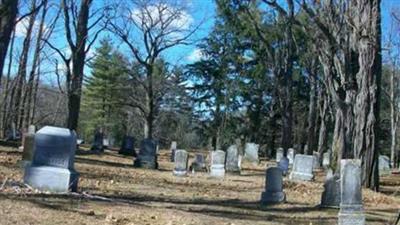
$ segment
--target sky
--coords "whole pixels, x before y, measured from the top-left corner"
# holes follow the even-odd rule
[[[162,57],[166,59],[171,65],[182,65],[194,62],[201,58],[201,52],[196,46],[203,38],[207,37],[213,26],[216,12],[214,0],[180,0],[188,5],[188,9],[182,21],[177,21],[180,23],[188,23],[193,26],[198,25],[200,22],[201,25],[191,38],[193,44],[187,45],[181,45],[172,48],[163,53]],[[390,28],[390,15],[392,10],[397,7],[400,9],[400,0],[382,0],[382,20],[383,42],[385,42],[387,34]],[[56,32],[51,41],[53,45],[56,45],[63,49],[66,55],[70,54],[64,38],[63,27],[61,23],[61,26],[57,26]],[[114,43],[120,51],[128,53],[126,46],[122,44],[120,40],[113,35],[105,31],[98,39],[94,46],[89,53],[89,57],[93,56],[95,50],[98,46],[99,40],[105,37],[111,37]],[[14,51],[16,53],[20,52],[25,31],[24,27],[27,23],[27,21],[23,21],[18,24],[16,29],[17,39]],[[52,76],[47,76],[45,82],[50,83],[54,85],[57,82],[54,75]],[[51,74],[51,70],[55,70],[54,62],[48,62],[48,73]],[[14,72],[17,70],[18,64],[13,62],[12,71]],[[90,74],[90,68],[86,67],[85,72],[86,74]],[[101,0],[93,2],[101,4]],[[38,21],[35,27],[38,28]]]

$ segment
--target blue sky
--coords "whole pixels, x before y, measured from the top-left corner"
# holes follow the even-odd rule
[[[209,33],[213,26],[215,14],[215,5],[213,0],[181,0],[188,4],[189,8],[188,13],[191,17],[193,24],[199,24],[202,20],[202,24],[192,38],[194,44],[186,46],[177,46],[166,51],[163,56],[170,64],[187,64],[198,58],[200,53],[196,47],[200,40],[208,36]],[[390,27],[390,14],[393,8],[399,7],[400,11],[400,0],[382,0],[382,20],[383,42],[385,41],[385,37]],[[51,42],[61,48],[67,49],[62,26],[58,26],[57,30],[57,34],[53,37]],[[119,50],[124,51],[127,49],[119,40],[108,33],[103,33],[102,37],[109,36],[113,38],[115,44],[119,46]],[[15,54],[20,51],[23,35],[21,35],[17,40],[16,44],[17,48],[13,50]],[[54,75],[47,77],[47,82],[54,84],[56,80]],[[54,65],[49,62],[47,71],[49,72],[54,69]],[[17,67],[17,63],[13,63],[13,71],[16,71]],[[98,45],[96,44],[92,49],[91,54],[93,53]],[[86,73],[90,75],[90,70],[86,68]],[[94,2],[102,4],[99,0]],[[68,50],[65,50],[66,54],[68,54]],[[17,56],[13,57],[17,59]]]

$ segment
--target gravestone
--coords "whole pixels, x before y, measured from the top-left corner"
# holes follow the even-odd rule
[[[104,134],[102,132],[98,131],[96,131],[91,149],[91,151],[98,153],[104,152],[104,148],[103,144]]]
[[[389,175],[391,174],[390,159],[389,157],[384,155],[380,155],[379,158],[379,175],[382,176]]]
[[[362,200],[361,172],[361,160],[341,160],[340,182],[341,188],[341,195],[340,210],[338,216],[338,225],[365,225],[365,218]]]
[[[276,162],[278,162],[279,163],[284,154],[284,149],[280,147],[280,148],[277,149],[276,154]]]
[[[24,136],[23,146],[22,159],[20,163],[21,166],[24,167],[29,166],[32,161],[35,147],[35,133],[26,133]]]
[[[322,164],[324,168],[326,168],[330,167],[331,159],[331,153],[329,150],[327,153],[326,151],[323,155],[323,160]]]
[[[68,129],[48,126],[46,126],[38,131],[35,135],[35,147],[32,163],[29,167],[26,167],[24,177],[24,182],[33,187],[42,191],[58,192],[77,191],[79,175],[74,168],[74,162],[76,147],[76,136],[75,132]]]
[[[170,151],[171,149],[171,162],[174,162],[175,158],[175,152],[177,149],[177,143],[176,141],[172,141],[171,144]]]
[[[318,169],[320,168],[319,159],[320,159],[319,157],[319,153],[317,152],[313,152],[314,161],[313,162],[313,169],[316,170],[314,169]]]
[[[245,153],[244,158],[250,162],[254,163],[258,163],[259,162],[258,153],[259,149],[259,145],[254,143],[246,143],[245,146]]]
[[[135,161],[134,160],[134,165],[135,167],[151,169],[156,169],[158,168],[157,155],[157,142],[151,139],[144,139],[141,143],[139,153]]]
[[[282,172],[280,168],[274,167],[272,167],[267,169],[266,173],[265,192],[262,192],[261,199],[261,204],[274,204],[284,202],[286,197],[284,192],[283,191],[283,183]]]
[[[211,159],[210,176],[213,177],[219,178],[223,178],[225,174],[225,152],[221,150],[216,150],[218,151],[212,151],[211,154]]]
[[[134,137],[130,136],[125,136],[123,139],[121,147],[118,153],[122,155],[137,157],[134,146],[135,142],[135,141]]]
[[[190,169],[192,172],[199,171],[206,171],[206,167],[205,158],[203,154],[201,154],[197,153],[196,155],[195,153],[195,159],[192,163],[190,167]]]
[[[289,161],[289,165],[293,165],[295,154],[295,150],[293,148],[289,148],[288,151],[287,157]],[[283,151],[282,154],[283,156]]]
[[[111,147],[110,144],[110,140],[108,138],[104,138],[103,141],[103,146],[105,149]]]
[[[328,208],[339,208],[341,199],[340,179],[339,175],[334,175],[332,170],[330,168],[327,173],[326,179],[324,185],[324,190],[321,197],[321,207]]]
[[[284,176],[285,175],[286,177],[287,172],[288,174],[289,166],[289,160],[288,158],[283,156],[278,164],[278,168],[280,168]]]
[[[291,180],[300,181],[309,181],[313,179],[314,178],[313,171],[313,165],[314,157],[310,155],[306,155],[298,154],[295,157],[295,158],[292,171],[289,177]]]
[[[239,159],[240,157],[238,149],[236,145],[232,145],[227,149],[226,164],[226,170],[227,172],[236,173],[240,173],[240,161]]]
[[[186,176],[187,174],[188,159],[188,155],[187,151],[183,150],[176,150],[175,153],[174,167],[173,174],[176,176]]]

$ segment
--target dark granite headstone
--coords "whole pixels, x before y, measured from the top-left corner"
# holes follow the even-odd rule
[[[283,191],[283,184],[282,171],[281,169],[276,167],[271,167],[273,168],[268,168],[266,172],[266,177],[265,192],[262,193],[261,199],[261,203],[264,204],[274,204],[284,202],[286,197],[284,192]]]
[[[204,155],[202,154],[197,153],[195,156],[195,160],[192,163],[190,167],[190,169],[192,172],[199,171],[206,171],[206,164]]]
[[[58,192],[66,192],[69,190],[76,191],[78,182],[79,175],[74,168],[74,162],[76,147],[76,134],[68,129],[55,127],[46,126],[37,132],[35,136],[35,149],[32,164],[25,169],[24,182],[33,187],[43,191]]]
[[[135,143],[134,137],[130,136],[125,136],[123,139],[121,147],[119,151],[119,154],[128,156],[132,156],[137,157],[134,146],[134,141]]]
[[[135,167],[151,169],[158,169],[157,154],[157,143],[155,140],[149,139],[144,139],[141,143],[139,152],[138,156],[134,162]]]
[[[174,167],[173,174],[176,176],[185,176],[187,175],[188,157],[189,159],[187,151],[183,150],[176,150],[175,153]]]
[[[341,160],[341,175],[340,179],[341,191],[341,197],[340,210],[338,216],[338,225],[365,225],[365,216],[363,207],[362,196],[362,185],[361,178],[362,174],[361,165],[361,160]]]
[[[339,208],[340,203],[341,199],[340,186],[340,178],[338,175],[334,175],[331,169],[329,169],[327,173],[327,176],[324,185],[324,190],[321,197],[321,207],[328,208]]]
[[[93,145],[92,143],[91,151],[93,151],[97,153],[101,153],[104,152],[104,148],[103,144],[104,134],[102,132],[98,131],[97,131],[94,136]]]

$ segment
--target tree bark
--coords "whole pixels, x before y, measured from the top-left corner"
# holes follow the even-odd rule
[[[18,10],[18,0],[2,0],[0,6],[0,15],[1,13],[0,22],[0,87],[2,78],[4,65],[11,36],[13,30],[15,26],[15,22]]]
[[[317,74],[318,68],[317,59],[313,60],[312,59],[312,64],[310,69],[309,70],[309,81],[310,85],[309,108],[308,118],[307,137],[307,150],[306,154],[308,155],[312,155],[313,151],[317,151],[316,132],[315,133],[316,128],[317,106]]]
[[[320,107],[319,111],[320,117],[320,124],[318,142],[318,152],[320,160],[319,164],[322,166],[323,154],[327,148],[327,134],[328,136],[327,127],[328,119],[329,99],[327,93],[325,93],[325,90],[320,90]]]

